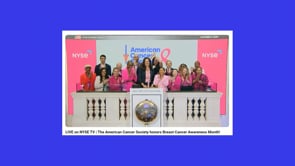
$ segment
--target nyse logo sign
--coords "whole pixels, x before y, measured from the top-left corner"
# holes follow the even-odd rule
[[[218,49],[214,52],[203,52],[202,55],[203,58],[217,58],[222,54],[222,50],[220,49]]]
[[[93,54],[92,53],[92,50],[90,49],[88,49],[84,52],[73,52],[72,54],[72,58],[76,58],[85,59],[89,57],[89,55]]]

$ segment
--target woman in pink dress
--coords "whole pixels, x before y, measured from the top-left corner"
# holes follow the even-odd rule
[[[121,91],[122,89],[122,79],[123,78],[119,77],[119,69],[115,67],[113,70],[113,77],[112,75],[109,79],[109,91]]]
[[[162,67],[160,67],[159,70],[159,74],[156,74],[153,82],[153,87],[160,88],[162,88],[164,92],[168,91],[168,88],[167,88],[169,84],[169,76],[165,75],[165,69]]]
[[[169,86],[169,91],[180,91],[181,83],[181,79],[179,75],[178,76],[178,72],[175,68],[172,72],[172,76],[171,76],[169,81],[169,85],[168,88]]]
[[[136,76],[135,69],[134,69],[132,61],[128,61],[127,63],[127,67],[122,70],[122,77],[123,87],[123,91],[125,91],[129,92],[131,87],[132,87],[133,83],[135,83],[137,79]]]

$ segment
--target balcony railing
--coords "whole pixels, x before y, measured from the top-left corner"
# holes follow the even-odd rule
[[[80,127],[84,126],[99,127],[132,127],[130,107],[130,94],[125,92],[74,92],[72,94],[74,106],[74,111],[71,122],[68,124],[71,126]],[[163,118],[162,127],[216,127],[220,126],[220,101],[221,93],[217,92],[168,92],[163,94],[163,107],[161,110],[161,114]]]

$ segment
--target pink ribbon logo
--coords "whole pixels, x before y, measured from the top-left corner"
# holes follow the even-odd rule
[[[160,55],[162,62],[166,63],[166,61],[167,61],[169,56],[170,56],[171,51],[170,48],[166,48],[162,50],[160,54]]]

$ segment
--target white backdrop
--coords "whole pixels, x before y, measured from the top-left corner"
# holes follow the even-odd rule
[[[133,53],[131,52],[132,48],[138,48],[146,52],[138,52],[135,54],[140,54],[148,56],[154,53],[149,51],[155,50],[159,52],[155,52],[156,56],[160,57],[160,53],[163,49],[168,48],[172,51],[171,52],[168,58],[172,61],[174,69],[178,67],[181,63],[185,63],[190,67],[194,65],[194,61],[196,60],[197,56],[197,40],[97,40],[96,45],[97,43],[97,57],[96,64],[100,63],[99,60],[99,56],[104,53],[107,57],[106,62],[112,66],[112,68],[119,62],[123,63],[123,67],[126,67],[123,54],[127,53],[129,56],[128,60],[132,59]],[[140,56],[140,61],[145,57]],[[168,54],[165,52],[165,56]]]

